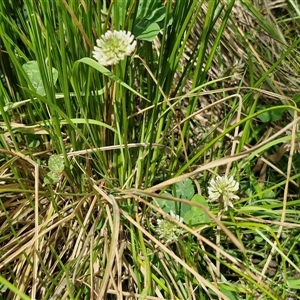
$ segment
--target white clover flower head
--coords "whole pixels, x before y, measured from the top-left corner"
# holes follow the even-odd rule
[[[183,228],[179,227],[178,225],[171,221],[167,219],[161,220],[163,219],[157,220],[158,225],[156,229],[160,239],[164,239],[167,243],[171,243],[177,240],[179,236],[183,234],[185,232]],[[183,218],[177,215],[172,211],[170,211],[170,213],[171,217],[175,219],[179,222],[181,223],[183,222]]]
[[[300,139],[296,139],[295,144],[295,152],[296,152],[300,153]],[[284,147],[286,150],[286,151],[290,151],[291,145],[290,143],[286,143],[285,142]]]
[[[294,146],[295,152],[296,152],[300,153],[300,138],[296,137],[295,140],[295,148]],[[289,141],[284,144],[284,149],[285,147],[286,151],[290,151],[291,145],[291,141]],[[300,136],[299,135],[300,131],[299,124],[297,124],[296,131],[296,135]],[[287,130],[286,133],[286,135],[292,135],[292,131],[291,130]]]
[[[227,211],[228,207],[229,207],[233,208],[233,204],[230,200],[237,200],[240,198],[234,194],[238,191],[239,187],[239,183],[234,180],[233,177],[222,176],[217,176],[216,180],[215,178],[210,180],[208,189],[209,199],[212,201],[221,201],[224,207],[224,210]]]
[[[129,31],[127,32],[123,30],[119,31],[114,30],[113,32],[109,30],[98,39],[96,41],[97,46],[94,46],[93,56],[102,66],[114,65],[118,63],[122,60],[124,60],[125,56],[130,56],[134,51],[136,47],[137,42],[134,40],[134,36]]]
[[[233,67],[235,71],[239,73],[243,73],[243,72],[245,65],[245,64],[242,59],[240,59],[234,58]]]

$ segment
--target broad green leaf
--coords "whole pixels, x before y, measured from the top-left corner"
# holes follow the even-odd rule
[[[195,194],[191,200],[191,202],[193,202],[199,204],[208,208],[209,207],[207,201],[202,195],[196,194],[196,196]],[[193,209],[195,210],[200,208],[192,206],[191,208],[193,211]]]
[[[58,174],[59,173],[63,172],[64,168],[64,161],[63,157],[62,157],[58,155],[53,155],[49,158],[48,165],[49,169],[54,173]]]
[[[158,34],[164,27],[166,15],[168,19],[167,26],[170,26],[172,23],[172,17],[166,14],[166,7],[161,4],[161,1],[146,0],[142,1],[141,0],[138,10],[136,23],[133,30],[133,35],[139,40],[153,41]]]
[[[161,198],[156,198],[156,201],[161,209],[165,212],[168,213],[171,211],[176,212],[176,209],[175,202],[173,201]],[[167,192],[164,192],[162,195],[164,196],[171,197],[173,196]],[[178,204],[177,202],[177,206],[178,208]]]
[[[31,82],[37,93],[43,96],[45,95],[45,91],[43,83],[41,74],[38,66],[37,61],[29,61],[22,66],[27,75]],[[58,78],[58,71],[54,68],[52,68],[52,72],[53,84],[54,86]]]
[[[186,204],[175,201],[165,199],[161,198],[156,198],[156,201],[161,209],[165,212],[168,213],[170,213],[170,211],[174,211],[173,212],[181,217],[183,217],[188,210],[190,210],[190,206]],[[172,195],[167,192],[164,192],[162,195],[169,197],[172,197]]]
[[[263,238],[259,236],[255,236],[255,240],[259,245],[263,240]]]
[[[137,24],[135,28],[136,28],[133,34],[135,35],[136,39],[148,41],[150,42],[154,40],[154,39],[157,35],[159,33],[160,29],[159,25],[156,23],[152,23],[148,21],[139,21],[141,22]],[[148,24],[146,23],[150,23],[149,26],[147,26]]]
[[[261,121],[265,123],[278,121],[279,120],[281,119],[283,114],[286,110],[287,109],[283,108],[281,109],[271,110],[262,112],[262,113],[257,116]]]
[[[179,216],[183,218],[186,213],[191,209],[191,206],[187,204],[183,203],[179,203],[180,205],[180,209]]]
[[[6,286],[2,283],[0,283],[0,293],[2,293],[6,292],[7,288],[7,286]]]
[[[44,179],[44,183],[47,184],[53,184],[59,181],[59,175],[58,177],[57,173],[51,172],[52,171],[48,172],[46,177]]]
[[[237,294],[237,293],[227,290],[223,288],[222,288],[219,290],[231,300],[239,300],[239,298]]]
[[[185,214],[183,217],[185,223],[190,225],[193,226],[197,224],[206,223],[210,222],[210,217],[205,213],[203,209],[197,207],[191,206],[191,209],[185,213]],[[199,195],[195,195],[192,199],[191,202],[197,203],[202,205],[208,208],[208,204],[206,200],[203,196]]]
[[[173,195],[176,197],[185,199],[190,200],[194,196],[195,192],[193,183],[190,179],[186,179],[186,180],[179,182],[175,184],[175,193],[177,194]]]
[[[290,289],[298,289],[299,291],[300,287],[300,279],[289,278],[287,281],[287,285],[288,285]]]
[[[274,191],[270,190],[271,191],[264,192],[262,197],[268,199],[276,199],[276,195]]]
[[[191,209],[190,205],[183,203],[178,202],[176,201],[168,200],[160,198],[156,198],[156,200],[159,206],[164,212],[169,213],[172,211],[176,214],[177,214],[181,217],[185,217],[183,216]],[[188,179],[181,182],[175,184],[175,193],[173,196],[175,197],[179,198],[183,198],[189,200],[193,197],[194,193],[194,187],[192,181]],[[166,192],[165,192],[161,195],[163,195],[171,197],[172,195]]]
[[[149,19],[149,16],[158,8],[163,7],[162,4],[161,0],[140,0],[138,4],[137,17],[137,19]]]
[[[35,135],[31,134],[27,134],[26,136],[25,134],[25,139],[29,147],[35,148],[39,146],[40,145],[40,141],[37,139]]]
[[[197,224],[203,223],[202,219],[202,215],[198,212],[193,210],[190,210],[186,212],[183,218],[185,223],[189,225],[193,226]]]

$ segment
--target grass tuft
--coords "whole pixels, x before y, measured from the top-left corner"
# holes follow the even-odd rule
[[[161,1],[157,0],[121,1],[28,1],[11,0],[0,2],[0,267],[0,299],[228,299],[232,300],[245,299],[299,299],[299,212],[299,93],[300,89],[299,70],[299,9],[295,1],[217,1],[211,0]],[[92,52],[97,40],[109,30],[131,31],[137,44],[133,54],[114,65],[103,66],[94,59]],[[223,185],[212,184],[218,175]]]

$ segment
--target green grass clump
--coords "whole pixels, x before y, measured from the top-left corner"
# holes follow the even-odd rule
[[[275,6],[271,0],[264,7],[251,1],[186,0],[182,1],[141,0],[137,1],[48,1],[12,0],[0,2],[0,77],[0,299],[261,299],[300,299],[298,289],[300,269],[299,262],[299,113],[299,10],[292,0]],[[133,53],[114,65],[101,65],[93,57],[94,46],[99,38],[110,30],[132,32],[137,43]]]

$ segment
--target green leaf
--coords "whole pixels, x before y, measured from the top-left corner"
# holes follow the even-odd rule
[[[7,286],[6,286],[2,283],[0,283],[0,293],[2,293],[6,292],[7,288]]]
[[[300,94],[298,94],[294,97],[293,101],[296,103],[300,102]]]
[[[281,119],[283,114],[286,110],[287,109],[283,108],[281,109],[276,109],[262,112],[262,113],[257,116],[261,121],[265,123],[278,121],[279,120]]]
[[[166,16],[168,19],[167,26],[170,26],[172,23],[172,19],[171,15],[166,14],[166,7],[161,4],[161,1],[144,0],[140,2],[138,10],[136,23],[132,32],[136,39],[141,40],[145,40],[150,42],[153,41],[160,31],[164,28],[164,24]]]
[[[149,41],[150,42],[154,40],[158,33],[159,33],[160,29],[159,25],[156,23],[152,23],[148,21],[141,21],[136,25],[135,29],[136,28],[133,34],[135,35],[136,39],[141,40]]]
[[[159,206],[164,212],[169,213],[172,211],[176,214],[182,217],[186,214],[186,212],[190,210],[190,205],[184,203],[176,202],[178,201],[169,200],[161,198],[156,198],[156,201]],[[172,195],[167,192],[164,192],[162,195],[169,197],[172,197]]]
[[[163,6],[161,2],[161,0],[140,0],[138,4],[137,17],[137,19],[150,19],[149,16],[157,9]]]
[[[43,96],[46,94],[45,91],[43,83],[41,74],[38,66],[37,61],[29,61],[22,66],[32,84],[35,89],[35,91],[39,94]],[[55,84],[58,78],[58,71],[54,68],[52,68],[52,72],[53,84]],[[49,76],[50,78],[52,77],[50,76]]]
[[[49,158],[48,165],[49,169],[54,173],[58,174],[59,173],[63,172],[64,168],[64,161],[63,157],[62,157],[58,155],[53,155]]]
[[[263,240],[263,238],[259,236],[255,236],[255,238],[254,238],[257,243],[260,244]]]
[[[58,177],[57,173],[51,172],[52,171],[48,172],[45,178],[44,179],[44,183],[47,184],[53,184],[59,181],[59,175]]]
[[[237,293],[227,290],[223,288],[221,288],[220,291],[230,299],[233,300],[239,300],[239,298],[237,294]]]
[[[299,291],[300,287],[300,279],[297,279],[291,278],[287,280],[287,285],[288,285],[290,289],[298,289]]]
[[[274,191],[270,190],[271,191],[264,192],[262,197],[266,199],[276,199],[276,195]]]
[[[205,213],[203,209],[196,207],[192,206],[190,210],[186,212],[184,216],[183,217],[185,223],[190,225],[193,226],[197,224],[206,223],[210,222],[210,217]],[[208,208],[208,204],[206,200],[203,196],[197,194],[192,198],[191,202],[197,203],[202,205]]]
[[[32,148],[36,148],[40,145],[40,141],[36,138],[36,135],[32,134],[27,134],[26,136],[25,134],[25,139],[28,146]]]
[[[194,226],[196,224],[202,223],[202,215],[201,215],[196,211],[190,210],[186,212],[183,218],[185,223],[189,225]]]
[[[175,201],[165,199],[161,198],[156,198],[156,200],[159,206],[164,212],[169,213],[172,211],[175,213],[176,210]],[[164,192],[162,195],[169,197],[172,197],[172,195],[167,192]],[[178,205],[177,206],[178,208]]]
[[[181,217],[185,217],[183,216],[192,208],[188,204],[160,198],[156,198],[156,200],[159,206],[164,212],[169,213],[172,211]],[[189,200],[193,197],[194,193],[195,193],[193,183],[190,179],[187,179],[183,181],[175,184],[175,191],[173,196],[179,198],[181,198]],[[172,197],[172,195],[166,192],[165,192],[161,195],[169,196],[167,197]]]
[[[191,202],[193,202],[204,206],[208,208],[208,203],[206,199],[201,195],[200,194],[196,194],[196,196],[195,194],[191,200]],[[199,209],[199,208],[192,206],[191,209]]]
[[[186,179],[186,180],[179,182],[175,184],[175,194],[174,196],[176,197],[191,200],[195,193],[193,182],[189,179]]]
[[[180,217],[182,217],[183,218],[186,213],[191,209],[191,206],[187,204],[183,203],[179,203],[180,205],[179,213],[178,213]]]

